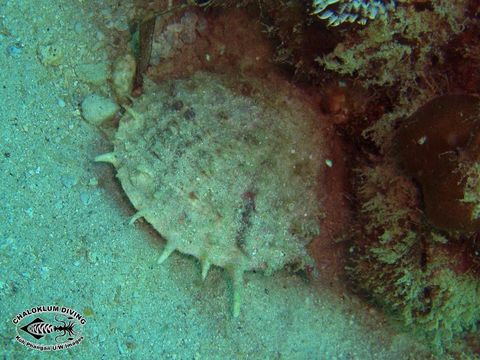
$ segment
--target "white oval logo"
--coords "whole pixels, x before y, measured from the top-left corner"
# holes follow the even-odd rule
[[[72,309],[55,305],[39,306],[28,309],[16,315],[12,320],[16,327],[17,336],[16,340],[25,346],[40,351],[55,351],[68,349],[77,345],[84,339],[83,334],[83,327],[87,321],[81,314]]]

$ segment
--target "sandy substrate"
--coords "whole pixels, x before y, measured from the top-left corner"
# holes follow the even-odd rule
[[[36,359],[48,356],[15,342],[16,329],[12,322],[14,315],[34,306],[56,304],[73,308],[87,317],[83,343],[67,351],[70,358],[83,359],[235,359],[396,359],[421,358],[420,350],[406,336],[396,334],[379,314],[330,283],[330,279],[322,277],[313,283],[293,274],[278,273],[270,277],[252,273],[246,275],[241,316],[235,320],[231,314],[231,285],[223,270],[215,268],[202,283],[198,261],[175,252],[162,267],[156,263],[163,246],[161,239],[145,224],[127,225],[133,211],[109,166],[93,163],[94,156],[111,150],[109,143],[96,128],[82,121],[78,103],[92,90],[83,78],[77,77],[80,64],[110,63],[106,46],[110,40],[95,24],[123,27],[127,20],[115,18],[114,1],[12,0],[0,0],[0,269],[0,354],[3,359]],[[64,358],[66,354],[62,351],[49,354],[51,358]]]

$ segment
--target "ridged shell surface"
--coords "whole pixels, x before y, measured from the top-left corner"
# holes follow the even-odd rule
[[[257,84],[247,91],[241,86],[230,88],[221,76],[200,72],[186,80],[174,80],[158,85],[148,84],[143,95],[135,101],[122,118],[114,142],[114,152],[105,156],[115,165],[121,185],[138,212],[137,217],[144,217],[167,241],[164,259],[174,250],[195,256],[203,262],[205,274],[211,264],[225,268],[239,274],[249,270],[260,270],[270,273],[290,263],[300,264],[308,257],[305,247],[319,232],[319,220],[322,215],[319,194],[324,164],[322,134],[316,122],[315,113],[293,95]]]

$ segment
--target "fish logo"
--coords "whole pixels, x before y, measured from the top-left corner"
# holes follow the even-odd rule
[[[83,327],[86,323],[86,319],[81,314],[74,310],[66,307],[52,306],[39,306],[24,311],[16,315],[12,321],[16,326],[17,330],[16,340],[25,346],[42,351],[54,351],[68,349],[79,344],[83,339]]]
[[[42,338],[46,335],[56,332],[64,332],[55,338],[56,342],[58,337],[62,337],[67,335],[74,335],[74,329],[75,323],[71,321],[68,322],[68,324],[62,320],[58,320],[57,316],[55,316],[55,321],[63,324],[60,326],[55,326],[51,324],[46,322],[40,318],[37,318],[26,325],[20,328],[20,329],[29,334],[37,340]],[[68,340],[72,340],[74,338],[69,336]],[[72,317],[68,317],[68,320],[74,319]]]

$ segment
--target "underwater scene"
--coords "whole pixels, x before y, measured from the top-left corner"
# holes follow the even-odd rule
[[[471,0],[0,0],[0,359],[168,359],[377,360],[480,359],[480,1]]]

